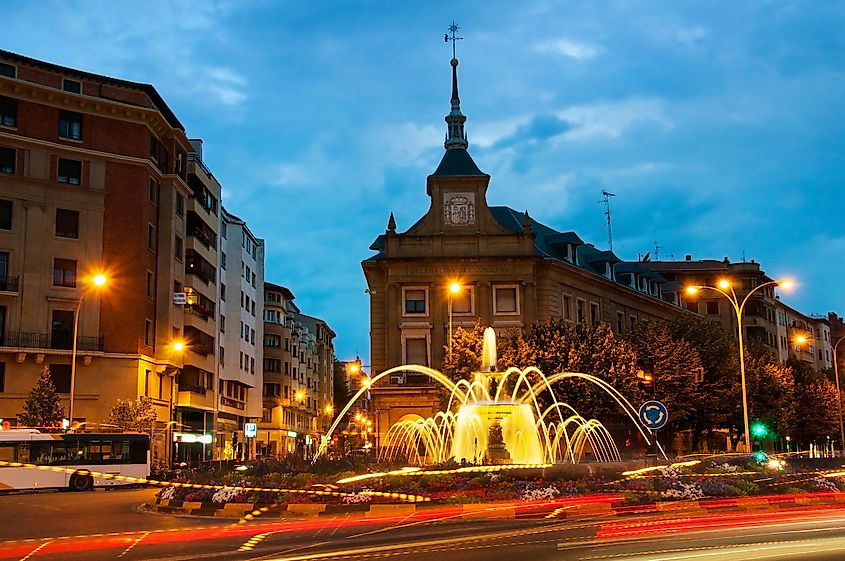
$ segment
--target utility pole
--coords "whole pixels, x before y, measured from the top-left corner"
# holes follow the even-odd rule
[[[602,201],[605,207],[605,211],[608,233],[609,250],[613,251],[612,234],[612,225],[610,203],[610,197],[614,197],[616,195],[605,190],[603,190],[602,193],[603,199]]]

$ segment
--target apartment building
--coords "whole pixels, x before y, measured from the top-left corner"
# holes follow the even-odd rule
[[[255,444],[244,437],[244,423],[258,421],[262,415],[263,362],[264,258],[264,242],[253,234],[242,219],[222,209],[220,228],[220,315],[218,319],[220,328],[217,429],[217,458],[250,458]]]
[[[174,332],[174,338],[181,337],[184,342],[183,366],[177,377],[177,392],[174,398],[174,427],[172,433],[175,462],[207,461],[213,459],[217,397],[217,352],[216,338],[218,329],[217,306],[221,284],[218,280],[218,228],[220,221],[220,185],[203,160],[203,140],[191,139],[192,150],[188,155],[188,172],[187,181],[191,194],[186,200],[177,199],[176,213],[184,222],[184,236],[180,233],[174,233],[174,255],[178,263],[184,263],[184,280],[174,280],[173,294],[184,294],[184,326],[182,334]]]
[[[75,373],[72,423],[102,423],[117,398],[134,399],[145,394],[153,400],[160,422],[153,437],[152,459],[168,460],[171,402],[176,398],[174,378],[183,365],[183,356],[171,346],[175,335],[183,333],[184,311],[173,301],[173,289],[185,280],[184,268],[178,257],[178,238],[185,239],[185,203],[192,193],[188,185],[188,153],[193,150],[183,127],[153,86],[112,78],[0,51],[0,416],[12,422],[22,410],[24,398],[45,365],[64,399],[65,415],[70,415],[71,372]],[[78,312],[76,368],[71,366],[74,318]],[[103,274],[108,281],[99,289],[90,282],[94,274]]]
[[[334,348],[333,341],[335,334],[323,320],[303,314],[293,302],[294,296],[290,290],[278,284],[264,282],[264,377],[263,410],[257,443],[262,452],[269,455],[307,458],[313,455],[327,431],[332,420]]]
[[[777,305],[778,344],[778,354],[782,362],[793,356],[812,365],[817,370],[833,369],[833,344],[835,344],[832,334],[831,317],[806,315],[779,301]]]

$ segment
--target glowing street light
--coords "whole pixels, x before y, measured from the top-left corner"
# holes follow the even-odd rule
[[[327,415],[331,415],[333,412],[333,406],[329,404],[325,406],[324,410]]]
[[[750,453],[751,449],[747,399],[745,367],[743,333],[742,316],[745,306],[752,294],[761,289],[768,286],[779,286],[783,288],[790,288],[795,283],[790,279],[782,279],[763,283],[750,290],[741,301],[734,290],[732,283],[726,279],[720,279],[715,287],[703,285],[695,285],[686,287],[686,294],[695,295],[701,290],[712,290],[724,296],[731,304],[736,315],[738,330],[738,341],[740,360],[741,386],[742,391],[744,426],[744,436],[746,453]]]
[[[78,329],[78,322],[82,304],[87,294],[83,285],[82,294],[77,304],[74,314],[74,320],[71,363],[71,371],[68,419],[69,419],[69,426],[72,427],[73,421],[76,364]],[[99,289],[103,287],[107,282],[106,275],[99,273],[91,277],[90,284]]]
[[[449,327],[448,331],[449,349],[450,358],[452,353],[452,343],[453,313],[452,309],[453,307],[453,295],[459,294],[463,289],[462,285],[457,282],[453,282],[449,285],[448,296],[448,315]]]
[[[185,347],[185,346],[184,342],[180,341],[174,341],[171,345],[172,349],[175,351],[180,352],[184,351]]]
[[[304,401],[305,397],[305,392],[302,390],[297,390],[295,393],[295,401],[300,402]]]

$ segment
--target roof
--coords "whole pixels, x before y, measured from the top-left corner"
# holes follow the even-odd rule
[[[280,292],[284,296],[286,300],[294,300],[295,298],[291,290],[281,285],[265,281],[264,284],[265,291],[269,291]]]
[[[184,127],[159,94],[153,85],[149,84],[129,81],[67,67],[28,57],[13,52],[0,49],[0,56],[30,66],[37,67],[65,74],[69,74],[126,88],[142,91],[148,95],[156,109],[161,112],[170,125],[185,132]],[[121,103],[132,104],[121,99]]]
[[[489,177],[488,174],[483,173],[474,162],[467,150],[456,148],[451,149],[447,149],[437,169],[432,175],[433,177],[456,176],[476,176]]]

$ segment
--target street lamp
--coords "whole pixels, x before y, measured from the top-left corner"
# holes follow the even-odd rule
[[[75,378],[77,349],[78,327],[78,322],[82,304],[86,295],[85,287],[83,287],[82,294],[77,304],[74,314],[74,319],[72,349],[71,362],[70,399],[68,417],[69,427],[72,427],[74,406]],[[107,280],[104,274],[98,273],[91,278],[90,283],[97,288],[101,288],[106,284]]]
[[[842,341],[845,340],[845,336],[841,336],[833,346],[833,358],[835,378],[837,393],[838,412],[840,429],[840,445],[841,455],[845,457],[845,425],[843,425],[843,420],[842,405],[838,371],[837,348]]]
[[[699,285],[690,286],[686,288],[686,292],[691,295],[695,295],[699,290],[708,289],[717,292],[726,298],[732,306],[736,314],[738,330],[738,340],[740,361],[741,383],[743,406],[744,432],[746,453],[751,453],[751,449],[745,373],[744,347],[743,336],[742,315],[746,304],[753,293],[767,286],[779,286],[786,289],[793,285],[793,281],[785,279],[766,282],[759,285],[748,292],[744,298],[740,301],[730,282],[726,279],[722,279],[717,282],[718,287]]]
[[[449,285],[448,294],[448,305],[449,327],[448,331],[449,347],[449,353],[451,358],[452,350],[452,333],[453,321],[452,319],[453,313],[452,309],[453,295],[459,294],[462,290],[462,286],[457,282],[453,282]]]

